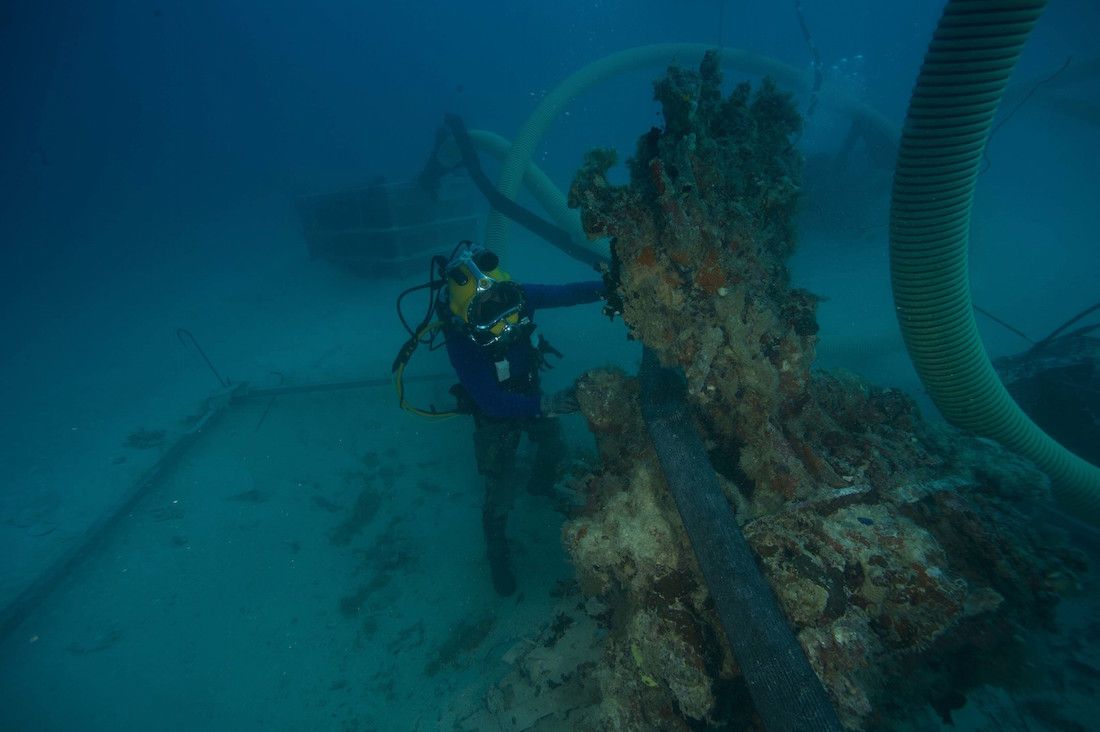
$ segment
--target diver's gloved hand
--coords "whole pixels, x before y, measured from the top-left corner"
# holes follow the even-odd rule
[[[552,417],[564,414],[575,412],[579,410],[579,405],[577,400],[575,387],[570,387],[550,395],[545,395],[541,397],[540,408],[543,416]]]

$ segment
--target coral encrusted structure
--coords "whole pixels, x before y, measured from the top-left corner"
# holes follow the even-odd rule
[[[611,236],[613,261],[607,274],[629,332],[686,376],[689,399],[728,501],[815,670],[848,729],[887,729],[931,707],[946,718],[978,684],[1008,682],[990,668],[1012,677],[1021,649],[1012,639],[1050,620],[1058,590],[1079,568],[1074,557],[1032,526],[1032,511],[1049,497],[1046,478],[1028,464],[983,441],[926,425],[911,399],[898,390],[876,387],[853,375],[813,371],[816,297],[791,285],[786,261],[794,248],[800,157],[794,143],[802,123],[790,97],[768,80],[723,94],[717,56],[708,53],[698,71],[673,68],[654,87],[666,124],[640,137],[625,186],[607,180],[615,155],[605,149],[589,153],[569,192],[589,236]],[[760,724],[711,603],[641,418],[638,380],[618,370],[587,373],[578,386],[579,401],[599,446],[599,465],[578,483],[586,503],[562,530],[583,591],[605,608],[604,662],[588,671],[602,701],[586,718],[600,729],[756,729]]]

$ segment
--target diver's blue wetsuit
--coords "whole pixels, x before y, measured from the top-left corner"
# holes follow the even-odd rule
[[[528,337],[521,337],[506,347],[480,346],[461,330],[449,325],[446,330],[446,346],[450,360],[459,378],[467,399],[473,403],[475,455],[479,472],[487,479],[483,518],[487,554],[495,590],[502,595],[511,595],[516,587],[510,564],[506,530],[507,517],[514,502],[515,462],[520,439],[525,431],[537,448],[535,458],[530,461],[529,493],[552,495],[565,445],[557,419],[543,416],[538,380],[540,354]],[[528,315],[541,308],[563,307],[598,301],[604,289],[603,282],[594,281],[562,285],[521,285]],[[497,363],[506,362],[507,379],[503,368],[498,370]]]
[[[513,379],[536,373],[537,353],[524,338],[514,342],[499,356],[493,349],[480,346],[460,333],[448,334],[446,345],[449,358],[466,392],[476,405],[481,414],[491,417],[515,418],[540,416],[540,397],[536,382],[528,389],[506,388],[498,378],[495,362],[506,358]],[[556,308],[598,301],[605,287],[600,280],[562,285],[543,285],[521,284],[529,315],[541,308]]]

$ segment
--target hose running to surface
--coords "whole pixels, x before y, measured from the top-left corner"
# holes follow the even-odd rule
[[[1001,383],[982,345],[975,322],[968,283],[968,233],[975,182],[997,106],[1025,42],[1047,3],[1043,0],[950,0],[938,25],[915,86],[903,130],[893,186],[890,223],[891,278],[898,321],[912,361],[931,398],[950,423],[995,440],[1029,458],[1050,475],[1056,498],[1064,507],[1089,523],[1100,524],[1100,469],[1074,455],[1043,432],[1022,411]]]

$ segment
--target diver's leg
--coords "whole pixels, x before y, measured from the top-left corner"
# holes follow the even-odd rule
[[[475,448],[479,472],[485,477],[486,490],[483,511],[483,527],[486,543],[486,548],[494,589],[502,596],[511,595],[515,590],[516,585],[510,562],[510,554],[506,532],[508,515],[514,502],[514,472],[517,449],[521,434],[519,427],[513,420],[497,420],[479,417],[474,436]]]
[[[566,444],[558,418],[541,417],[534,419],[528,428],[528,434],[531,440],[537,446],[527,486],[529,494],[555,496],[554,487],[561,475],[562,463],[566,454]]]

